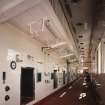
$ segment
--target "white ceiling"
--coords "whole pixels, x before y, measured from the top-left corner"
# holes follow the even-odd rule
[[[5,15],[0,15],[0,21],[1,23],[5,22],[9,22],[7,23],[11,24],[19,29],[24,32],[28,34],[28,35],[36,40],[40,41],[43,45],[44,47],[46,46],[50,48],[49,49],[49,50],[54,51],[60,56],[64,56],[68,54],[73,53],[73,50],[70,48],[73,48],[72,43],[69,39],[68,37],[67,39],[66,33],[59,21],[52,8],[48,0],[35,0],[32,2],[33,0],[30,0],[30,3],[29,0],[15,0],[14,3],[14,4],[18,4],[14,6],[13,5],[6,10],[5,8],[3,12],[3,14]],[[10,2],[11,1],[6,2],[6,0],[5,0],[1,2],[3,4],[0,8],[2,8],[2,9],[8,5],[11,5],[12,1]],[[49,47],[52,46],[58,44],[59,46],[59,43],[64,43],[62,42],[66,42],[67,44],[53,48],[53,50]],[[50,25],[55,29],[50,30],[46,25],[47,21],[49,22],[49,26]],[[1,11],[0,13],[1,14]]]
[[[54,36],[48,29],[45,25],[46,20],[46,16],[49,20],[51,16],[51,13],[49,9],[46,9],[49,7],[45,5],[48,5],[44,2],[39,2],[41,3],[37,5],[30,9],[29,9],[22,14],[19,15],[14,18],[10,19],[9,22],[11,24],[17,27],[23,31],[33,35],[33,38],[34,36],[37,40],[38,39],[45,44],[50,45],[50,44],[59,43],[56,41],[63,41],[63,38],[58,36]],[[44,24],[43,30],[42,32],[43,19],[45,19]],[[30,27],[31,29],[31,31],[35,33],[32,34],[30,31]],[[37,33],[39,34],[36,34]]]

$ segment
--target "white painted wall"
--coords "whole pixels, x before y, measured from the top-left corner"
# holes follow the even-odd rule
[[[104,68],[105,70],[104,66],[105,58],[104,56],[105,56],[104,52],[105,52],[104,44],[103,43],[103,39],[102,39],[98,46],[98,47],[95,53],[95,58],[92,62],[92,69],[93,73],[99,74],[104,73]]]
[[[53,72],[54,68],[58,68],[58,66],[60,71],[62,74],[62,70],[66,69],[66,61],[59,59],[59,56],[55,55],[56,54],[45,55],[41,50],[41,48],[42,44],[33,39],[28,35],[27,35],[14,27],[8,24],[1,24],[0,27],[0,50],[1,48],[0,55],[0,93],[0,105],[20,105],[20,83],[21,67],[34,67],[35,69],[35,78],[37,72],[42,72],[42,82],[38,83],[35,81],[35,95],[36,99],[32,102],[26,105],[32,105],[32,103],[34,103],[40,100],[63,86],[62,83],[60,83],[58,88],[57,89],[53,89],[53,81],[49,78],[51,77],[46,77],[44,76],[44,72]],[[23,58],[23,62],[17,62],[17,66],[16,70],[11,70],[10,65],[11,60],[16,60],[15,57],[16,54],[20,54],[21,58],[22,60]],[[5,71],[6,73],[6,82],[4,85],[2,82],[2,72]],[[5,103],[4,98],[6,94],[10,95],[10,100],[6,102]],[[6,85],[9,85],[11,89],[9,92],[5,92],[4,89]],[[30,56],[34,57],[33,61],[28,59],[27,56],[28,55],[32,55]],[[45,81],[47,79],[51,82],[48,84],[46,84]],[[11,58],[9,53],[11,52],[12,50],[12,58]],[[37,63],[39,62],[42,62],[42,64]],[[36,78],[34,79],[36,80]]]
[[[102,48],[101,52],[102,56],[100,57],[102,57],[102,61],[101,66],[102,66],[101,73],[105,73],[105,44],[104,43],[105,39],[104,37],[101,41],[101,48]]]

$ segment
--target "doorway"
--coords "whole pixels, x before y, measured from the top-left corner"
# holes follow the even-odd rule
[[[63,84],[65,84],[65,71],[63,71]]]
[[[58,81],[57,74],[57,70],[54,70],[54,87],[53,85],[54,89],[58,87]]]
[[[26,104],[35,99],[35,95],[34,90],[35,92],[35,83],[34,72],[34,68],[28,67],[24,67],[26,68],[21,68],[21,105],[22,105]]]

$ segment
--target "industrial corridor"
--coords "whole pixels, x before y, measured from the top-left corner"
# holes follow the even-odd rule
[[[105,105],[105,0],[0,0],[0,105]]]

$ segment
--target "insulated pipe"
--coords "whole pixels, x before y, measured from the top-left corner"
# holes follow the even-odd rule
[[[51,33],[55,36],[55,38],[59,38],[61,40],[61,37],[63,37],[69,46],[69,47],[71,51],[75,53],[74,55],[76,55],[77,58],[78,58],[77,50],[75,49],[75,44],[74,44],[74,41],[73,41],[72,36],[68,36],[66,31],[63,29],[62,24],[59,21],[58,18],[55,24],[55,21],[53,19],[48,20],[50,19],[46,20],[46,26]],[[70,33],[71,34],[71,33]],[[75,51],[76,50],[76,51]]]

